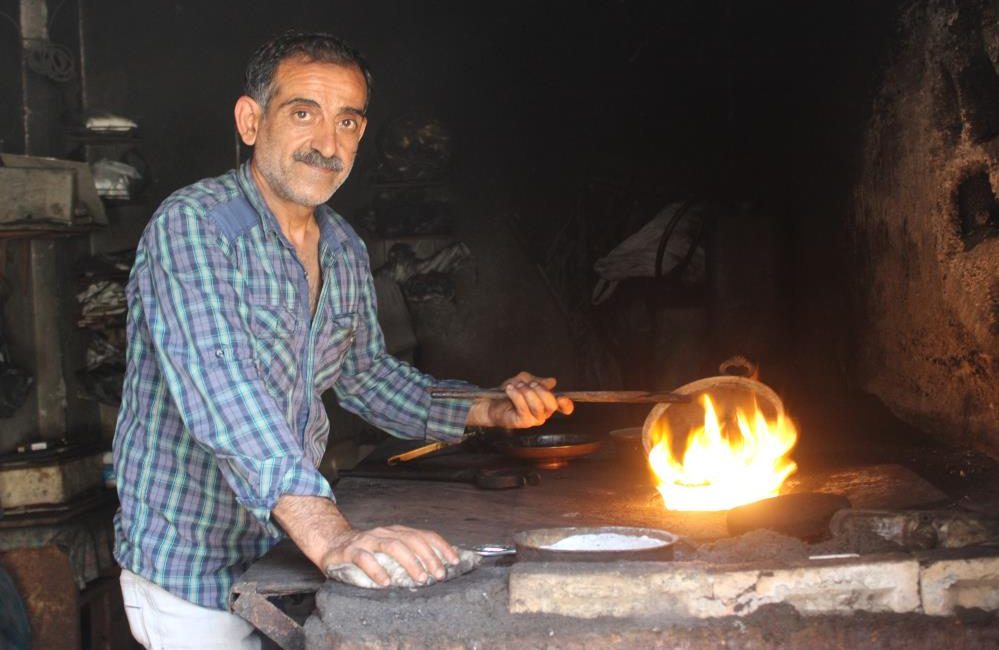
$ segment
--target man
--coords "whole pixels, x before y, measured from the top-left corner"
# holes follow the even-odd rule
[[[388,585],[388,575],[374,557],[376,550],[394,557],[417,582],[444,577],[443,560],[457,562],[455,549],[436,533],[399,526],[356,531],[338,511],[329,485],[317,471],[330,429],[319,395],[332,387],[341,405],[396,436],[459,441],[467,425],[525,427],[543,423],[555,410],[570,414],[573,404],[550,393],[556,380],[522,373],[505,383],[506,400],[430,401],[429,388],[444,384],[387,355],[377,322],[374,291],[365,247],[346,222],[324,204],[349,175],[366,123],[371,78],[359,54],[327,34],[286,33],[260,47],[247,67],[245,95],[236,102],[234,120],[244,142],[255,147],[252,160],[236,171],[180,189],[162,204],[143,233],[129,283],[128,362],[114,449],[121,508],[115,519],[116,548],[126,609],[133,633],[145,647],[256,648],[260,642],[248,624],[224,610],[233,579],[286,533],[318,567],[352,561],[379,584]]]

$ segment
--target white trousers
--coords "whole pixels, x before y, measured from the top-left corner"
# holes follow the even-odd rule
[[[230,612],[203,607],[192,603],[172,594],[161,587],[123,568],[120,580],[126,614],[133,636],[146,650],[261,650],[261,638],[250,623]]]

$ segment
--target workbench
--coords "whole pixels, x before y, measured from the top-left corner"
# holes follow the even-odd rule
[[[593,458],[576,460],[563,469],[541,473],[541,483],[508,490],[484,490],[465,483],[344,477],[333,486],[339,507],[356,528],[398,524],[435,530],[456,546],[471,547],[482,544],[511,544],[516,531],[561,526],[632,526],[669,529],[686,540],[705,540],[727,536],[724,512],[687,513],[666,511],[645,464],[606,453]],[[515,622],[502,605],[470,603],[479,592],[502,600],[507,576],[513,557],[487,559],[477,571],[452,582],[416,590],[363,590],[332,583],[321,592],[327,598],[351,605],[353,619],[363,619],[363,611],[395,613],[398,624],[412,607],[429,611],[456,598],[495,624],[497,618],[506,618],[504,635],[514,634],[523,639],[569,628],[575,634],[613,635],[642,644],[634,634],[659,634],[651,629],[637,628],[632,621],[581,621],[555,616],[520,616]],[[306,648],[306,633],[301,623],[314,607],[309,597],[326,584],[324,577],[291,545],[285,542],[251,566],[232,588],[231,608],[285,648]],[[856,469],[832,469],[795,478],[795,489],[845,493],[857,507],[905,507],[939,498],[941,494],[919,477],[897,466],[880,465]],[[305,608],[287,615],[271,601],[297,602]],[[682,541],[677,548],[678,557],[691,547]],[[704,641],[719,642],[721,637],[708,635]],[[447,623],[442,623],[440,633],[447,635]],[[696,625],[695,636],[704,631]]]

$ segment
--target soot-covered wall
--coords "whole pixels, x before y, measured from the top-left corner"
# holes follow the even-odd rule
[[[860,298],[857,327],[862,352],[858,366],[866,386],[900,416],[927,431],[999,454],[999,203],[996,198],[999,177],[999,7],[995,2],[972,1],[958,2],[916,2],[905,8],[898,20],[900,39],[885,72],[865,141],[862,174],[856,188],[854,206],[856,284]]]

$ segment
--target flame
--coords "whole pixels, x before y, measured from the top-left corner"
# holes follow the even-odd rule
[[[705,393],[699,401],[704,409],[704,424],[689,433],[686,448],[679,460],[673,455],[673,436],[664,418],[660,418],[652,432],[653,447],[649,453],[649,462],[658,480],[657,487],[668,510],[718,511],[778,495],[782,484],[798,467],[787,456],[797,441],[797,432],[789,417],[781,415],[774,421],[768,421],[756,403],[752,413],[748,415],[741,409],[736,410],[737,431],[731,431],[733,425],[724,426],[719,422],[714,404]]]

